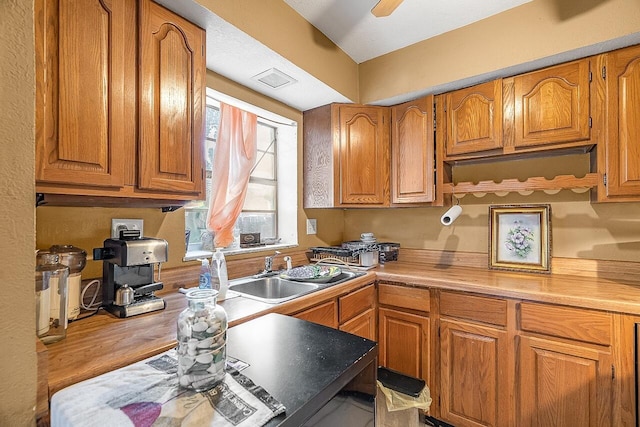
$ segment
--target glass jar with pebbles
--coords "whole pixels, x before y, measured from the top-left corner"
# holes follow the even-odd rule
[[[204,391],[212,388],[225,378],[226,350],[227,314],[221,306],[216,304],[218,291],[213,289],[194,289],[187,292],[188,307],[180,313],[177,322],[177,332],[178,376],[180,386],[198,391]]]

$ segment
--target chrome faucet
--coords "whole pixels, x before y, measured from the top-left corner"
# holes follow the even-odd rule
[[[261,274],[268,274],[272,272],[273,262],[274,258],[282,252],[279,251],[275,251],[275,254],[270,256],[266,256],[264,260],[264,270]]]

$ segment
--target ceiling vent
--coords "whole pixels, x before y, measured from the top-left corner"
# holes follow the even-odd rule
[[[298,81],[291,77],[276,68],[272,68],[252,77],[254,79],[268,86],[273,89],[278,89],[295,83]]]

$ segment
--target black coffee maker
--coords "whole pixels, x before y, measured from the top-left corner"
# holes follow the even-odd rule
[[[168,243],[163,239],[140,237],[140,230],[122,230],[119,238],[109,238],[104,241],[104,247],[93,249],[93,260],[103,260],[103,307],[112,314],[122,318],[164,309],[166,304],[164,300],[154,295],[154,292],[163,288],[163,284],[160,280],[161,264],[168,260]],[[155,277],[155,265],[158,266],[157,281]]]

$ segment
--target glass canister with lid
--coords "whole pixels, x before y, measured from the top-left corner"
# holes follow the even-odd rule
[[[37,258],[35,279],[36,301],[36,326],[37,336],[46,344],[52,343],[65,338],[68,321],[67,314],[68,280],[69,268],[59,262],[59,255],[44,251],[38,251]]]
[[[85,250],[71,245],[54,245],[50,247],[49,252],[59,255],[59,262],[69,267],[68,288],[67,311],[67,316],[69,320],[74,320],[80,315],[81,283],[81,272],[86,265],[87,254]]]
[[[225,373],[226,351],[227,315],[224,309],[216,303],[218,291],[213,289],[192,289],[186,295],[188,307],[180,313],[177,322],[177,333],[178,375],[180,386],[198,391],[204,391],[212,388],[224,379]]]

